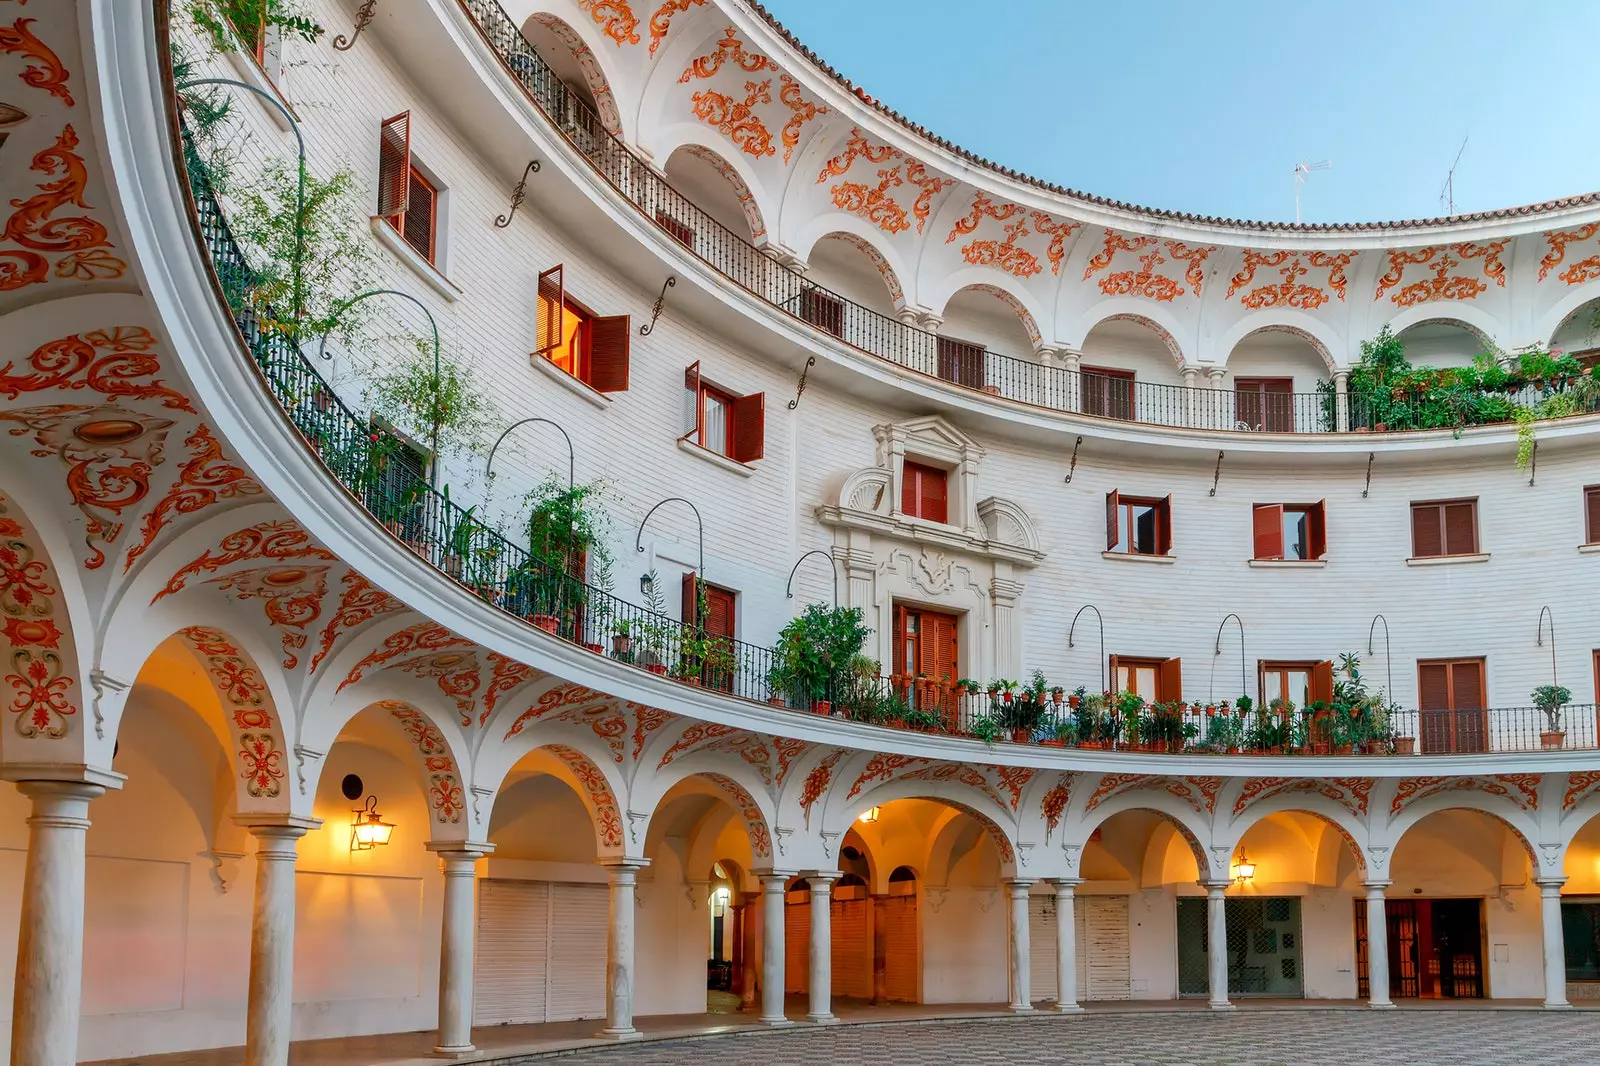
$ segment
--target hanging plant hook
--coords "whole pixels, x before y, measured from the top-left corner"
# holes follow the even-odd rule
[[[642,541],[642,533],[650,518],[663,505],[673,502],[682,503],[690,508],[696,518],[699,535],[699,545],[697,577],[703,581],[704,569],[704,529],[703,520],[697,507],[690,501],[681,497],[670,497],[660,501],[652,507],[641,522],[636,535],[636,550],[642,554],[645,550]]]
[[[1546,628],[1545,619],[1549,619],[1548,626],[1550,641],[1550,653],[1552,672],[1552,686],[1558,685],[1556,662],[1556,642],[1554,630],[1553,612],[1549,606],[1543,606],[1540,611],[1537,634],[1537,644],[1542,647],[1544,643],[1544,633]]]
[[[377,0],[364,0],[357,12],[354,28],[349,38],[342,34],[334,39],[332,46],[335,50],[346,51],[353,47],[354,43],[364,29],[373,21]]]
[[[1383,622],[1385,630],[1385,652],[1386,672],[1388,687],[1386,691],[1389,698],[1393,700],[1392,659],[1390,653],[1390,639],[1389,628],[1386,617],[1380,613],[1375,615],[1369,627],[1369,639],[1368,652],[1369,656],[1374,653],[1374,643],[1373,638],[1376,626],[1379,621]]]
[[[1231,619],[1237,624],[1241,645],[1241,695],[1246,695],[1248,690],[1245,643],[1245,636],[1241,618],[1235,613],[1230,612],[1220,623],[1215,642],[1214,653],[1214,658],[1222,655],[1221,642],[1221,637],[1227,621]]]
[[[497,216],[493,225],[498,228],[506,228],[525,199],[527,182],[530,175],[541,171],[541,164],[539,160],[535,159],[529,162],[521,178],[514,187],[508,212]]]
[[[833,570],[834,584],[834,604],[836,608],[839,604],[839,581],[837,565],[831,553],[818,549],[813,549],[801,555],[791,570],[786,587],[786,598],[793,599],[792,587],[793,579],[801,563],[807,558],[814,555],[819,555],[828,560]]]
[[[516,428],[531,423],[542,423],[553,427],[560,433],[566,444],[569,455],[569,473],[568,484],[569,490],[575,486],[575,451],[570,437],[564,428],[551,419],[536,416],[519,420],[507,428],[496,440],[489,453],[485,470],[486,476],[492,476],[492,462],[498,448],[505,438]]]
[[[1076,622],[1085,610],[1093,610],[1097,619],[1100,641],[1100,668],[1103,692],[1108,689],[1107,668],[1107,660],[1105,654],[1104,625],[1100,611],[1092,604],[1084,604],[1075,614],[1069,629],[1068,649],[1075,647],[1074,639]]]

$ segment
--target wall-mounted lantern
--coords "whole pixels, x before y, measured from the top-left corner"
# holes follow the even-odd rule
[[[858,821],[868,824],[876,823],[879,819],[881,811],[879,806],[873,806],[859,816]]]
[[[375,795],[369,795],[364,806],[353,811],[352,832],[350,846],[350,851],[366,851],[389,843],[395,825],[383,820],[377,809],[377,800]]]
[[[1246,883],[1253,879],[1256,871],[1256,864],[1250,861],[1245,852],[1241,850],[1233,868],[1233,875],[1235,880]]]

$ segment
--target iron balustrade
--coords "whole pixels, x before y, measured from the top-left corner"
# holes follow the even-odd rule
[[[1479,410],[1431,393],[1381,399],[1336,395],[1331,381],[1315,392],[1261,394],[1137,381],[1010,356],[939,336],[857,303],[785,266],[697,206],[613,134],[597,112],[553,71],[496,0],[457,0],[485,42],[547,120],[623,198],[717,272],[746,291],[852,347],[919,374],[1023,404],[1089,416],[1176,428],[1304,434],[1383,432],[1512,422],[1510,410]],[[1562,386],[1484,395],[1525,400],[1550,396]],[[1600,397],[1584,396],[1574,414],[1600,410]]]
[[[255,306],[258,276],[237,242],[189,134],[180,127],[185,170],[197,229],[218,287],[254,365],[291,424],[332,475],[371,516],[426,562],[493,606],[573,643],[627,664],[747,700],[768,702],[806,713],[824,712],[866,723],[965,735],[1006,714],[1006,698],[957,690],[947,681],[854,673],[812,689],[783,676],[780,651],[717,635],[615,596],[513,542],[431,487],[418,470],[399,459],[399,438],[343,404],[272,308]],[[1147,708],[1132,716],[1101,714],[1091,720],[1069,704],[1048,701],[1021,740],[1050,742],[1063,722],[1072,724],[1061,744],[1081,749],[1178,753],[1343,754],[1329,726],[1308,712],[1210,713],[1198,704],[1163,713]],[[1371,754],[1405,754],[1404,736],[1417,754],[1583,749],[1600,747],[1600,710],[1593,704],[1568,704],[1554,719],[1534,706],[1474,711],[1394,711],[1382,736],[1361,746]]]

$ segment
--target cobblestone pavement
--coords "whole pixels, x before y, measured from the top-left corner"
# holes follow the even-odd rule
[[[1471,1063],[1475,1066],[1593,1066],[1600,1041],[1600,1012],[1408,1010],[1390,1012],[1293,1010],[1277,1012],[1118,1014],[831,1028],[806,1027],[700,1040],[671,1041],[573,1053],[574,1062],[599,1066],[701,1066],[712,1058],[745,1066],[931,1064],[939,1066],[1080,1066],[1373,1066]]]

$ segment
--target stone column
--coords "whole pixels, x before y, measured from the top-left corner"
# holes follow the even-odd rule
[[[805,875],[810,885],[811,898],[810,902],[809,987],[810,1008],[806,1017],[817,1024],[836,1024],[838,1019],[831,1011],[831,887],[840,876],[840,871],[814,871]]]
[[[749,1011],[755,1008],[756,1001],[757,979],[757,932],[763,915],[758,905],[762,897],[762,893],[741,893],[743,904],[742,943],[740,954],[740,1011]]]
[[[1056,895],[1057,949],[1057,1010],[1064,1013],[1074,1013],[1083,1011],[1077,1000],[1076,963],[1075,890],[1081,879],[1059,878],[1055,881]]]
[[[648,864],[649,860],[640,858],[626,858],[602,862],[610,873],[610,892],[608,944],[607,1003],[606,1027],[600,1032],[603,1037],[621,1041],[641,1039],[642,1035],[633,1025],[634,986],[635,898],[638,871]]]
[[[760,875],[763,896],[762,999],[761,1022],[770,1026],[786,1026],[794,1024],[785,1017],[785,888],[790,875],[776,872],[767,872]]]
[[[439,855],[444,885],[439,985],[438,1036],[435,1052],[441,1055],[463,1055],[473,1052],[472,1033],[475,932],[475,877],[477,861],[494,849],[487,843],[431,841],[424,846]]]
[[[1336,429],[1340,432],[1350,432],[1350,413],[1348,389],[1349,370],[1336,370],[1333,374],[1336,402]]]
[[[1015,1013],[1029,1013],[1033,1011],[1031,996],[1029,906],[1029,888],[1034,882],[1030,879],[1008,879],[1006,883],[1010,901],[1010,941],[1009,960],[1011,999],[1009,1010]]]
[[[1209,418],[1202,420],[1212,428],[1229,429],[1233,428],[1235,420],[1230,397],[1223,391],[1227,368],[1214,366],[1207,368],[1210,396],[1196,398],[1207,402],[1210,409]]]
[[[1231,883],[1228,879],[1199,882],[1207,891],[1209,1005],[1212,1010],[1235,1010],[1228,998],[1228,967],[1225,892]]]
[[[1204,425],[1198,406],[1205,398],[1196,388],[1199,371],[1198,366],[1184,366],[1181,371],[1183,377],[1185,426],[1189,428],[1200,428]]]
[[[16,967],[10,1062],[43,1066],[69,1066],[75,1064],[81,999],[87,818],[89,802],[104,793],[104,785],[78,781],[18,781],[17,790],[31,801]]]
[[[888,1001],[886,969],[887,955],[887,928],[884,921],[883,908],[892,897],[885,894],[875,894],[870,897],[869,911],[872,934],[872,1004],[877,1005]]]
[[[1368,952],[1369,1006],[1373,1009],[1391,1009],[1395,1006],[1390,997],[1390,987],[1385,892],[1391,881],[1376,880],[1365,882],[1367,903],[1366,918]]]
[[[1566,878],[1537,878],[1541,896],[1541,919],[1543,939],[1545,986],[1544,1008],[1548,1010],[1561,1010],[1572,1009],[1566,994],[1566,975],[1563,928],[1560,910],[1561,890]]]
[[[248,998],[245,1066],[285,1066],[288,1062],[293,1000],[292,978],[295,922],[295,868],[298,839],[322,821],[297,815],[237,815],[235,820],[257,838],[256,872]]]
[[[1060,356],[1061,364],[1066,373],[1066,386],[1064,392],[1064,409],[1068,411],[1081,411],[1082,384],[1081,379],[1081,353],[1068,349],[1062,351]]]

